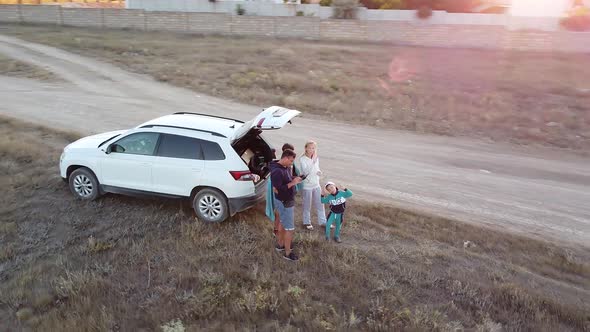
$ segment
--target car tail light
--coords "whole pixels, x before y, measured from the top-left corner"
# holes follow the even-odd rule
[[[230,171],[230,173],[235,180],[238,181],[251,181],[254,179],[253,174],[249,171]]]
[[[261,118],[257,124],[258,129],[259,128],[262,127],[263,122],[264,124],[265,118],[262,118],[262,120]]]

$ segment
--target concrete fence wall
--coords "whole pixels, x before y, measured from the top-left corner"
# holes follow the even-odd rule
[[[126,0],[127,9],[140,9],[148,11],[192,12],[206,12],[236,14],[236,8],[239,4],[245,11],[246,16],[295,16],[298,12],[305,16],[318,17],[323,20],[333,17],[333,9],[329,7],[323,7],[318,4],[299,4],[295,1],[289,0],[286,5],[280,1],[263,0],[249,1],[216,1],[212,2],[208,0]],[[511,30],[530,29],[549,31],[556,31],[560,30],[558,17],[529,17],[515,16],[508,14],[453,13],[448,13],[444,11],[434,11],[430,19],[424,20],[418,18],[415,10],[370,10],[361,6],[357,11],[357,19],[370,21],[374,20],[397,21],[427,25],[485,25],[502,26]],[[554,11],[558,13],[559,9]]]
[[[305,38],[309,39],[378,42],[391,44],[442,47],[457,47],[491,49],[509,49],[539,51],[580,52],[590,53],[590,33],[534,30],[512,30],[493,22],[487,25],[477,24],[437,24],[418,24],[401,20],[340,20],[311,17],[239,16],[223,13],[214,13],[151,11],[124,9],[78,9],[55,6],[0,5],[0,22],[13,22],[103,28],[121,28],[156,31],[169,31],[187,33]]]

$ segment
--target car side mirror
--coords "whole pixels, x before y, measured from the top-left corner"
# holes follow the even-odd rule
[[[105,148],[104,147],[100,150],[106,154],[110,154],[111,150],[110,152],[111,147],[110,145]]]

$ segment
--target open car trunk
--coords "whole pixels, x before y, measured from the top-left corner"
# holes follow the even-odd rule
[[[265,179],[269,175],[270,171],[268,165],[275,157],[274,152],[267,142],[260,136],[261,130],[253,130],[232,144],[234,149],[245,163],[253,174],[259,175],[261,179]]]
[[[258,116],[244,124],[236,130],[235,134],[232,138],[232,146],[248,167],[251,172],[259,176],[261,180],[266,179],[270,173],[269,164],[273,159],[276,159],[275,152],[265,140],[261,136],[262,130],[273,130],[280,129],[285,125],[291,121],[291,119],[300,114],[300,112],[276,106],[272,106],[263,110]]]

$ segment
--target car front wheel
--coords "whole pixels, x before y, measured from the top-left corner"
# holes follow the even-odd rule
[[[69,178],[69,186],[72,193],[78,198],[84,200],[93,200],[99,197],[99,188],[98,181],[93,173],[89,169],[85,168],[79,168],[72,172]]]
[[[221,222],[228,218],[229,212],[227,200],[221,192],[213,189],[203,189],[196,194],[193,200],[193,208],[198,218],[206,222],[216,223]]]

